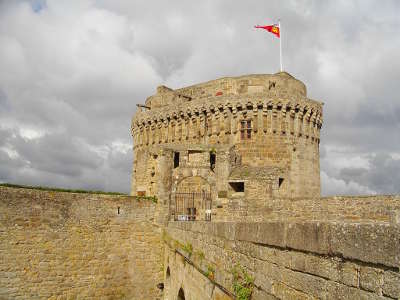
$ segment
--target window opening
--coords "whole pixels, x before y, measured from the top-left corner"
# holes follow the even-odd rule
[[[229,182],[230,187],[232,188],[234,192],[244,192],[244,182]]]
[[[177,168],[179,166],[180,154],[179,152],[174,152],[174,168]]]
[[[210,152],[210,168],[213,172],[214,171],[216,162],[216,153],[212,152]]]
[[[181,287],[178,293],[178,298],[176,299],[181,300],[185,300],[185,297],[184,292],[182,288]]]
[[[284,181],[284,178],[279,178],[279,183],[278,181],[279,187],[280,188],[281,187]]]
[[[243,120],[242,119],[240,128],[241,136],[241,140],[251,139],[251,131],[252,129],[251,124],[251,120]]]

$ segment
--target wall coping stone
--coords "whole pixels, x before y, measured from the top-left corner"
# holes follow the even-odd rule
[[[395,269],[400,268],[400,226],[386,223],[355,223],[333,222],[287,222],[283,221],[265,222],[226,222],[214,223],[198,221],[194,222],[169,222],[168,228],[195,232],[218,237],[233,241],[243,241],[306,252],[315,253],[321,255],[332,255],[362,262],[379,264]]]

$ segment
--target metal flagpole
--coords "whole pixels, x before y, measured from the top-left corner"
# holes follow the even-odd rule
[[[280,71],[283,72],[282,54],[282,33],[280,19],[278,19],[279,33],[280,37],[279,35],[280,47]]]

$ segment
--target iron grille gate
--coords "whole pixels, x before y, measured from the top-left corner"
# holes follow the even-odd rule
[[[198,217],[202,218],[200,214],[204,213],[204,221],[211,221],[211,192],[188,192],[184,193],[175,193],[175,221],[194,221]]]

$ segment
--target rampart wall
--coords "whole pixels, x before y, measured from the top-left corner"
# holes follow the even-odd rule
[[[323,221],[354,222],[384,222],[394,224],[400,224],[400,195],[352,196],[339,196],[316,198],[294,198],[290,199],[282,198],[267,198],[263,194],[255,192],[246,196],[247,202],[242,199],[234,199],[223,207],[218,209],[213,219],[215,222],[226,221],[239,221],[256,222],[277,220],[296,221]]]
[[[186,300],[197,299],[234,299],[234,294],[252,291],[252,299],[398,299],[400,295],[400,239],[400,226],[380,223],[295,222],[275,221],[277,222],[242,223],[170,222],[164,235],[165,247],[164,279],[166,299],[175,299],[181,288]]]
[[[134,197],[67,193],[0,187],[0,299],[156,299],[161,297],[160,290],[155,286],[162,281],[162,245],[160,241],[160,228],[153,224],[156,205],[150,201],[139,201]]]
[[[143,200],[138,201],[137,197],[66,193],[15,188],[0,187],[0,299],[175,299],[181,288],[187,299],[231,299],[238,290],[245,288],[244,273],[255,281],[250,285],[255,299],[396,299],[400,297],[400,247],[399,196],[329,197],[318,199],[274,199],[269,201],[265,210],[249,209],[246,213],[234,210],[237,214],[225,219],[213,216],[212,222],[171,222],[163,226],[169,209],[163,204]],[[165,287],[163,293],[156,286],[162,281]]]

